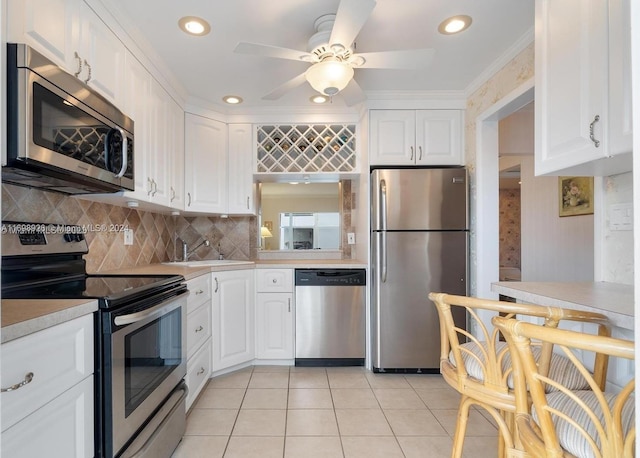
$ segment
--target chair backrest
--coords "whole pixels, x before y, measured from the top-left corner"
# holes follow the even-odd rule
[[[553,329],[502,317],[494,317],[493,324],[505,335],[513,357],[513,372],[515,384],[516,408],[516,422],[519,436],[526,450],[534,456],[562,457],[567,452],[579,457],[597,457],[610,458],[633,457],[635,445],[635,408],[634,403],[635,377],[631,378],[619,393],[606,393],[601,382],[595,378],[576,355],[575,350],[580,350],[584,359],[585,353],[635,360],[634,342],[609,337],[559,329]],[[568,359],[589,383],[590,390],[572,391],[546,376],[535,363],[531,342],[539,342],[552,345]],[[545,385],[551,385],[556,390],[549,394]],[[528,399],[533,403],[531,408]]]
[[[609,335],[608,319],[600,314],[559,308],[484,299],[433,292],[428,295],[436,306],[440,320],[441,350],[440,366],[442,374],[449,384],[456,386],[459,391],[489,402],[496,407],[512,411],[515,407],[511,388],[513,384],[511,377],[512,367],[507,343],[499,340],[499,331],[492,326],[487,326],[478,314],[479,309],[512,318],[520,315],[542,318],[545,326],[555,328],[561,320],[583,321],[600,325],[599,333]],[[548,373],[553,351],[553,345],[541,345],[538,362],[544,374]],[[462,307],[466,309],[469,324],[468,329],[473,329],[475,334],[456,325],[454,321],[452,311],[453,307]],[[607,360],[598,359],[596,366],[598,380],[604,385],[607,367]]]

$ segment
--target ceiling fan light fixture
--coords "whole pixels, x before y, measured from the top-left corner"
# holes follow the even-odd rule
[[[188,34],[196,36],[203,36],[207,34],[211,31],[211,27],[207,21],[201,18],[194,16],[186,16],[179,19],[178,24],[181,30]]]
[[[305,72],[305,76],[310,85],[317,91],[328,96],[332,96],[344,89],[353,77],[354,71],[352,67],[346,63],[334,58],[330,58],[313,65]]]
[[[439,24],[438,30],[441,34],[450,35],[454,34],[459,33],[465,30],[470,26],[472,22],[472,18],[467,15],[458,15],[446,19]]]
[[[225,103],[234,105],[235,104],[239,104],[243,102],[243,100],[241,97],[233,95],[228,95],[223,97],[223,100]]]

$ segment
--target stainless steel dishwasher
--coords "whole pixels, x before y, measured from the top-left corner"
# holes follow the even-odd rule
[[[295,362],[296,366],[343,366],[364,365],[365,351],[365,298],[366,276],[364,269],[295,269],[296,330],[296,355]]]

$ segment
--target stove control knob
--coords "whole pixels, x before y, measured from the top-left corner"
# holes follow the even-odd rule
[[[66,242],[79,242],[83,240],[84,240],[84,234],[78,233],[65,233],[63,237]]]

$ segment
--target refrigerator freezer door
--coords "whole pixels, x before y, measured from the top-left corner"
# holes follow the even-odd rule
[[[467,171],[463,168],[449,168],[445,169],[380,169],[372,171],[371,190],[371,222],[373,231],[382,230],[463,230],[468,228],[467,207]]]
[[[373,366],[377,369],[439,369],[440,343],[439,321],[436,309],[427,296],[432,291],[465,295],[467,288],[467,253],[468,233],[464,231],[454,232],[408,232],[372,233],[373,248],[372,253],[373,272],[372,279],[372,331],[373,343],[372,348]],[[464,312],[454,318],[459,326],[466,328],[466,317]],[[386,236],[386,256],[382,256],[383,241]],[[386,261],[386,281],[381,281],[384,267]]]

